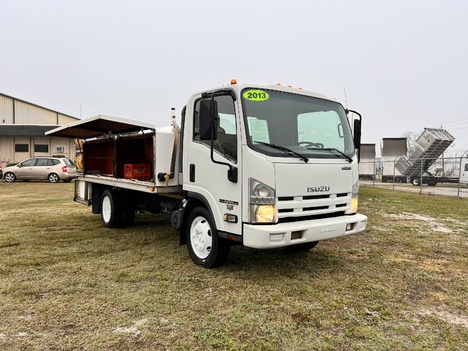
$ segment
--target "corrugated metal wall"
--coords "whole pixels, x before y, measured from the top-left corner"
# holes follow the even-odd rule
[[[58,112],[30,103],[0,93],[0,124],[21,124],[44,125],[64,125],[78,120],[78,118],[62,114]]]
[[[77,119],[75,118],[70,117],[62,114],[58,114],[58,125],[64,125],[73,122],[77,121]]]
[[[0,95],[0,123],[5,124],[13,124],[13,99],[5,96]]]
[[[11,137],[1,137],[0,140],[0,165],[5,165],[11,162],[13,162],[13,157],[14,147],[13,138]]]
[[[48,110],[32,105],[20,101],[16,101],[15,108],[15,124],[21,124],[52,125],[57,124],[57,113],[52,111]]]

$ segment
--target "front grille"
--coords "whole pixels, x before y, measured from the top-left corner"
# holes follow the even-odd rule
[[[313,220],[327,218],[339,217],[345,215],[345,212],[334,212],[332,213],[323,214],[317,215],[304,216],[294,217],[282,217],[278,219],[278,223],[288,223],[302,221]]]
[[[335,194],[323,194],[315,195],[293,196],[282,196],[277,198],[278,214],[278,218],[279,222],[307,220],[307,219],[318,218],[324,218],[343,215],[348,208],[351,201],[352,193],[337,193]]]

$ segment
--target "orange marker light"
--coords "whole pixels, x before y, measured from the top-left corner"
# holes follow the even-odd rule
[[[231,80],[231,85],[236,85],[237,83],[238,82],[234,79]]]

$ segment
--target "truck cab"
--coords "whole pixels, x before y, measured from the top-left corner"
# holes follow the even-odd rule
[[[185,223],[186,238],[193,260],[202,265],[209,265],[221,259],[212,251],[219,250],[224,255],[226,241],[237,242],[249,247],[264,249],[295,245],[299,248],[311,248],[320,240],[361,232],[366,228],[367,216],[357,214],[358,182],[358,140],[354,138],[345,108],[340,104],[321,95],[279,86],[235,85],[199,93],[192,96],[183,113],[182,130],[182,155],[180,165],[183,190],[189,200],[183,211],[188,214],[195,212]]]

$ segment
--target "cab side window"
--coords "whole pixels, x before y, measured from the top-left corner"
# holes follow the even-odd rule
[[[225,157],[233,161],[237,161],[237,132],[234,102],[230,95],[215,96],[218,108],[217,131],[217,139],[213,142],[214,149],[220,153]],[[194,121],[193,140],[204,144],[210,147],[210,140],[200,140],[199,129],[199,119],[198,117],[200,109],[200,100],[198,100],[195,105],[194,116],[193,115]]]

